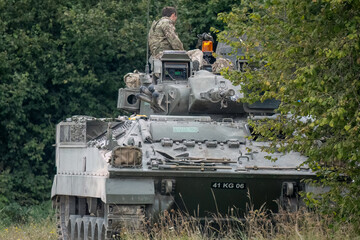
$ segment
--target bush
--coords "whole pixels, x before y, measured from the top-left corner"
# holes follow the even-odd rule
[[[37,205],[26,207],[22,206],[16,202],[10,203],[4,206],[0,210],[0,226],[5,227],[12,225],[23,224],[29,223],[32,220],[36,222],[49,218],[51,218],[54,216],[54,212],[51,207],[51,201],[47,201]]]

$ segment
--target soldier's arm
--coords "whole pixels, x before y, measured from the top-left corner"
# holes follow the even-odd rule
[[[169,23],[168,24],[164,24],[161,26],[164,33],[166,37],[173,49],[174,50],[184,50],[183,45],[181,41],[175,31],[175,27],[173,24]]]

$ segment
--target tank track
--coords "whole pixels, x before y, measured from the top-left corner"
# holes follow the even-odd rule
[[[56,215],[57,231],[58,235],[58,239],[66,240],[70,240],[69,239],[66,222],[66,214],[65,212],[66,208],[64,200],[60,197],[56,197],[54,207],[55,207]]]
[[[120,234],[125,227],[126,231],[138,232],[144,230],[145,206],[141,205],[130,205],[108,204],[101,203],[103,208],[97,209],[96,214],[92,213],[89,213],[85,198],[78,198],[66,196],[58,196],[55,200],[54,204],[55,204],[57,224],[58,240],[72,240],[76,239],[87,240],[101,240],[120,239]]]

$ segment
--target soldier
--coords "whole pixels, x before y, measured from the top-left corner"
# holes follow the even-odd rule
[[[149,44],[150,52],[152,56],[150,59],[151,65],[153,60],[161,58],[164,50],[184,50],[183,45],[177,34],[175,30],[175,25],[177,18],[177,13],[175,7],[164,7],[162,11],[162,17],[159,21],[154,21],[149,31],[148,40]],[[208,64],[206,62],[204,63],[203,55],[202,51],[198,49],[194,49],[186,52],[192,61],[194,69],[198,70],[201,69],[204,64]],[[221,61],[213,67],[214,73],[219,73],[221,68],[226,67],[232,67],[228,64],[231,63],[225,59],[221,59]]]
[[[154,21],[150,29],[148,37],[151,55],[155,57],[157,55],[161,52],[165,50],[184,50],[183,45],[176,32],[175,31],[175,23],[177,19],[177,13],[175,7],[164,7],[162,11],[162,17],[159,21]]]

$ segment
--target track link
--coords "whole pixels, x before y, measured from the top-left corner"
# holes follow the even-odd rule
[[[103,217],[92,215],[80,215],[70,211],[73,207],[71,201],[69,201],[67,196],[59,196],[55,201],[58,235],[58,239],[65,240],[101,240],[120,239],[121,233],[124,231],[138,232],[144,230],[144,225],[145,213],[143,205],[130,205],[108,204],[104,204],[106,207],[105,213]],[[79,206],[77,206],[78,210]]]

